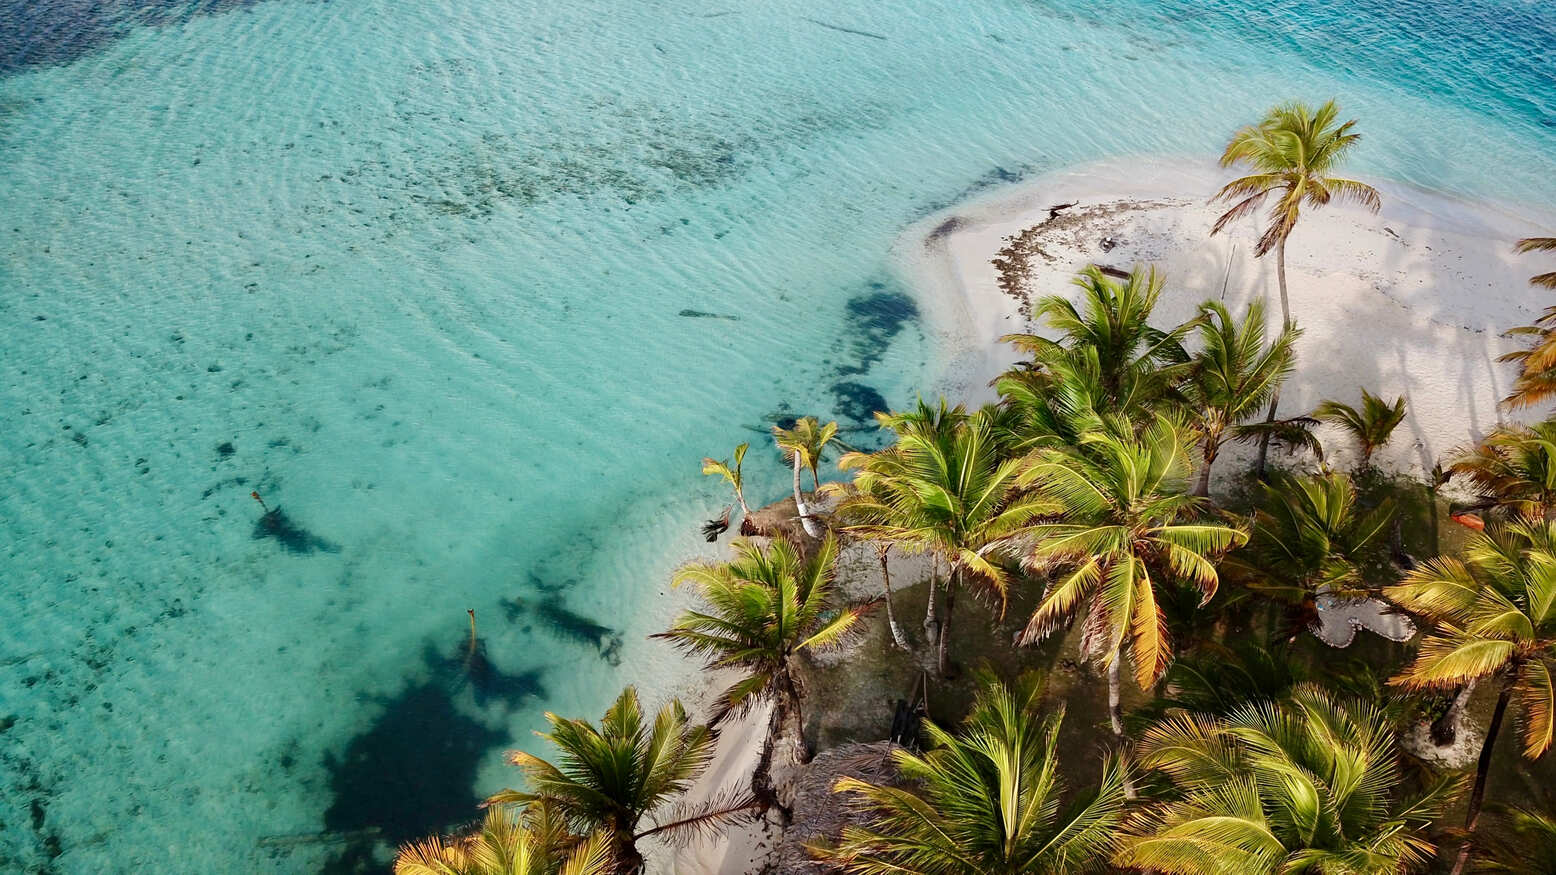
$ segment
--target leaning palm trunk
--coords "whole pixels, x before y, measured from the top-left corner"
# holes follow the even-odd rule
[[[1466,839],[1461,846],[1451,875],[1462,875],[1471,854],[1474,836],[1484,797],[1494,745],[1512,693],[1514,684],[1511,676],[1504,676],[1498,698],[1478,760],[1476,776],[1469,802],[1464,830]]]
[[[892,593],[889,569],[889,552],[891,548],[890,543],[879,543],[877,547],[883,578],[883,583],[887,617],[890,631],[895,645],[906,651],[909,647],[905,634],[895,618],[892,601]]]
[[[1288,297],[1285,264],[1285,248],[1286,238],[1282,234],[1276,247],[1277,278],[1282,312],[1283,330],[1289,330],[1292,326]],[[1257,474],[1262,479],[1266,472],[1270,434],[1267,430],[1260,438],[1256,467]],[[1265,423],[1273,423],[1276,418],[1280,395],[1280,389],[1277,385],[1272,395]]]
[[[793,490],[798,515],[805,533],[812,538],[818,538],[822,537],[822,531],[811,514],[811,510],[803,495],[801,480],[802,461],[798,452],[793,454]]]

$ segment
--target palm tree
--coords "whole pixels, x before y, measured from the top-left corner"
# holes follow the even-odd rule
[[[866,817],[866,824],[845,826],[838,847],[816,850],[851,874],[915,873],[919,875],[1013,875],[1038,872],[1060,874],[1094,871],[1110,850],[1122,820],[1124,767],[1116,758],[1104,763],[1099,789],[1074,796],[1061,811],[1065,788],[1059,773],[1057,751],[1062,708],[1043,714],[1035,683],[1026,682],[1013,689],[987,678],[960,732],[953,734],[929,722],[924,725],[934,749],[921,756],[899,748],[892,752],[907,786],[879,786],[849,777],[839,779],[833,791],[849,795],[848,805]]]
[[[1505,337],[1533,337],[1529,348],[1514,351],[1499,356],[1498,362],[1516,362],[1519,367],[1519,373],[1508,396],[1502,399],[1501,405],[1514,409],[1531,406],[1545,401],[1556,395],[1556,307],[1547,307],[1533,324],[1513,328],[1503,333]]]
[[[825,449],[836,437],[839,425],[834,421],[821,425],[815,417],[804,417],[795,421],[794,426],[787,433],[790,437],[792,447],[803,453],[803,462],[813,475],[813,489],[820,489],[818,467],[821,456]]]
[[[878,412],[874,415],[881,427],[893,431],[897,440],[907,434],[919,435],[920,439],[938,442],[948,438],[970,418],[962,404],[950,408],[942,397],[936,405],[930,405],[920,397],[912,410],[900,412]],[[906,542],[912,540],[908,535],[916,525],[911,507],[890,505],[883,503],[870,507],[857,503],[850,511],[865,517],[873,516],[869,530],[856,527],[854,531],[880,543]],[[884,466],[885,476],[894,470],[896,447],[891,446],[872,454],[855,452],[846,453],[838,462],[839,469],[848,470],[864,467]],[[939,577],[937,560],[931,575],[925,617],[922,625],[929,643],[933,646],[938,644],[940,627],[937,611]],[[862,489],[866,486],[855,480],[854,487]]]
[[[1294,344],[1302,331],[1288,324],[1274,340],[1267,344],[1263,302],[1251,301],[1241,322],[1234,320],[1223,305],[1212,300],[1202,304],[1198,332],[1204,347],[1196,355],[1185,389],[1201,435],[1202,458],[1195,495],[1205,498],[1209,493],[1211,467],[1226,439],[1245,439],[1257,433],[1243,424],[1255,416],[1295,368]]]
[[[1516,252],[1523,253],[1542,251],[1556,251],[1556,237],[1531,237],[1519,240],[1516,245]],[[1530,277],[1530,282],[1535,286],[1551,289],[1556,289],[1556,272],[1547,272]]]
[[[811,469],[815,480],[820,455],[825,446],[834,438],[837,430],[837,422],[830,422],[823,426],[813,417],[802,417],[789,430],[774,425],[773,432],[777,445],[793,467],[793,488],[797,511],[806,534],[813,538],[821,538],[822,530],[816,521],[802,493],[800,472],[802,467]]]
[[[1030,526],[1026,534],[1033,544],[1023,563],[1036,572],[1064,572],[1050,581],[1040,603],[1018,640],[1022,644],[1036,643],[1077,613],[1086,613],[1083,652],[1108,667],[1110,721],[1115,735],[1123,736],[1118,670],[1126,648],[1134,663],[1136,681],[1143,690],[1153,685],[1171,660],[1172,648],[1159,600],[1159,588],[1187,583],[1200,589],[1202,605],[1214,595],[1219,582],[1214,560],[1247,539],[1241,530],[1218,522],[1197,519],[1202,501],[1185,493],[1189,452],[1187,435],[1160,417],[1137,438],[1123,439],[1104,433],[1089,435],[1076,450],[1042,450],[1023,474],[1020,482],[1061,505],[1057,521]]]
[[[394,864],[394,875],[610,875],[614,870],[608,837],[601,832],[582,838],[572,835],[564,822],[545,805],[535,804],[518,813],[501,806],[490,806],[479,829],[468,834],[442,838],[436,836],[401,846]]]
[[[1556,307],[1547,307],[1532,325],[1515,328],[1505,332],[1505,336],[1530,336],[1534,338],[1530,347],[1503,355],[1498,360],[1517,362],[1521,368],[1511,393],[1501,402],[1506,406],[1515,408],[1529,406],[1545,401],[1556,395]],[[1523,253],[1537,251],[1556,251],[1556,237],[1532,237],[1517,241],[1516,252]],[[1556,272],[1548,272],[1531,277],[1530,282],[1539,287],[1556,289]]]
[[[1390,404],[1362,388],[1362,407],[1358,409],[1346,404],[1331,400],[1322,401],[1312,413],[1313,418],[1334,424],[1346,431],[1356,440],[1361,455],[1359,468],[1364,469],[1370,467],[1373,454],[1388,442],[1392,434],[1406,416],[1406,402],[1402,395]]]
[[[1397,788],[1403,778],[1393,728],[1383,709],[1361,700],[1340,703],[1313,685],[1299,685],[1285,703],[1251,702],[1223,718],[1177,712],[1147,731],[1137,749],[1141,767],[1161,772],[1173,785],[1170,800],[1143,809],[1135,814],[1113,862],[1127,868],[1185,875],[1259,875],[1294,872],[1344,873],[1397,873],[1421,870],[1435,855],[1426,834],[1452,784],[1439,784],[1417,799],[1400,800]]]
[[[1211,200],[1236,203],[1214,223],[1211,234],[1217,234],[1233,221],[1254,214],[1274,194],[1275,198],[1266,227],[1255,246],[1256,258],[1276,251],[1277,277],[1284,328],[1294,325],[1290,310],[1285,267],[1285,246],[1304,208],[1318,208],[1335,200],[1356,202],[1376,213],[1382,205],[1378,190],[1359,181],[1331,175],[1362,135],[1353,131],[1355,120],[1336,125],[1339,109],[1332,99],[1315,110],[1302,102],[1288,102],[1272,108],[1258,124],[1242,128],[1231,138],[1220,160],[1223,167],[1245,165],[1254,172],[1227,183]],[[1261,440],[1257,470],[1264,473],[1268,438]],[[1274,421],[1279,399],[1278,390],[1272,397],[1267,419]]]
[[[776,539],[765,548],[745,539],[735,542],[735,559],[722,563],[693,562],[676,572],[675,584],[694,584],[708,609],[685,612],[668,631],[657,635],[708,661],[709,668],[737,669],[742,675],[721,697],[719,717],[763,701],[773,703],[767,734],[753,780],[752,791],[765,807],[778,804],[770,778],[771,757],[779,734],[793,717],[802,758],[806,760],[801,683],[795,672],[795,659],[802,653],[833,646],[854,626],[864,610],[858,607],[838,609],[833,603],[836,592],[833,584],[838,550],[836,538],[829,534],[808,558],[786,540]]]
[[[603,832],[616,873],[636,873],[642,869],[643,858],[635,842],[653,834],[713,827],[739,818],[755,806],[749,799],[721,798],[692,810],[672,809],[667,821],[640,831],[642,821],[688,789],[712,757],[714,737],[707,726],[691,724],[679,700],[673,700],[659,711],[651,725],[646,724],[636,690],[627,686],[605,714],[597,728],[585,720],[565,719],[547,712],[551,733],[536,733],[557,748],[556,764],[521,751],[511,751],[507,761],[523,770],[529,790],[503,790],[486,800],[488,805],[546,805],[578,832]]]
[[[1556,418],[1530,426],[1503,426],[1492,432],[1476,448],[1460,452],[1449,464],[1452,475],[1465,479],[1477,491],[1481,506],[1501,509],[1519,515],[1537,518],[1550,518],[1556,511]]]
[[[894,446],[874,455],[850,454],[839,464],[859,470],[855,481],[862,495],[871,496],[875,504],[857,503],[854,511],[872,521],[854,528],[865,536],[890,540],[911,551],[930,551],[946,562],[949,569],[944,617],[939,633],[937,663],[941,675],[948,673],[948,642],[957,591],[977,582],[1003,605],[1007,596],[1008,574],[989,557],[1040,514],[1056,509],[1052,501],[1019,493],[1017,479],[1024,463],[1018,459],[1003,457],[998,442],[993,408],[987,408],[946,428],[904,428]]]
[[[1164,288],[1164,278],[1153,268],[1136,267],[1123,283],[1109,277],[1094,265],[1084,269],[1071,282],[1083,290],[1078,304],[1063,296],[1046,296],[1033,307],[1033,318],[1059,335],[1059,341],[1032,334],[1012,334],[1001,338],[1032,356],[1034,368],[1040,372],[1061,369],[1091,370],[1096,376],[1097,395],[1091,402],[1094,409],[1128,412],[1166,395],[1188,367],[1189,358],[1182,345],[1182,339],[1194,325],[1193,321],[1164,332],[1151,326],[1148,322]],[[1089,353],[1089,360],[1074,357],[1081,352]]]
[[[735,449],[733,458],[734,463],[732,468],[727,460],[717,460],[706,457],[703,460],[702,474],[707,475],[717,475],[723,477],[732,487],[743,516],[742,530],[746,527],[751,514],[743,495],[743,484],[742,471],[743,459],[749,447],[749,443],[741,443]]]
[[[1276,472],[1267,483],[1260,484],[1259,501],[1248,546],[1232,556],[1236,565],[1265,582],[1255,587],[1301,609],[1298,614],[1304,623],[1316,620],[1316,599],[1329,592],[1343,598],[1368,594],[1364,572],[1375,559],[1395,510],[1389,502],[1365,513],[1358,508],[1356,490],[1350,478],[1340,473],[1304,476]]]
[[[835,517],[844,522],[844,530],[850,534],[859,533],[873,541],[882,573],[883,591],[889,629],[895,646],[905,650],[909,649],[907,638],[895,616],[890,571],[890,553],[894,542],[886,537],[870,537],[871,532],[883,527],[900,531],[894,509],[882,502],[878,496],[868,494],[857,482],[849,484],[829,483],[827,492],[843,495],[835,511]],[[869,465],[873,456],[861,454],[861,464]]]
[[[1484,797],[1494,743],[1511,700],[1516,696],[1523,715],[1523,754],[1532,760],[1549,750],[1556,730],[1556,690],[1551,673],[1556,654],[1556,523],[1525,518],[1506,525],[1492,525],[1471,540],[1461,558],[1439,558],[1428,561],[1386,592],[1390,599],[1436,623],[1436,627],[1422,640],[1416,659],[1390,682],[1410,690],[1451,690],[1481,679],[1492,679],[1498,686],[1498,698],[1481,751],[1465,824],[1466,837],[1453,871],[1464,871]]]

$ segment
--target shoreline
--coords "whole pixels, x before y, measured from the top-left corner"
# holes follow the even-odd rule
[[[1390,180],[1370,180],[1383,194],[1383,208],[1377,216],[1354,206],[1331,206],[1305,213],[1287,249],[1292,316],[1303,330],[1296,369],[1281,398],[1284,413],[1304,413],[1326,398],[1356,404],[1361,387],[1385,397],[1406,396],[1408,414],[1399,436],[1377,456],[1381,467],[1419,475],[1448,453],[1504,422],[1538,419],[1538,412],[1500,410],[1496,404],[1512,384],[1513,368],[1495,359],[1519,345],[1500,336],[1504,330],[1531,322],[1550,302],[1527,282],[1540,263],[1513,253],[1514,240],[1556,229],[1556,218],[1538,216],[1529,206],[1463,199]],[[1070,293],[1069,279],[1090,262],[1128,270],[1134,264],[1156,265],[1167,281],[1154,321],[1165,326],[1189,319],[1202,300],[1221,297],[1235,313],[1260,294],[1276,300],[1274,258],[1253,258],[1256,220],[1243,220],[1212,239],[1208,229],[1224,208],[1206,201],[1233,173],[1210,161],[1138,157],[1077,165],[1001,189],[916,222],[902,234],[892,253],[926,313],[944,359],[934,363],[940,376],[932,389],[972,404],[994,399],[987,383],[1020,357],[998,339],[1001,334],[1033,330],[1024,306],[1042,295]],[[1318,431],[1331,463],[1347,465],[1353,456],[1344,436],[1323,425]],[[1231,460],[1216,469],[1219,483],[1240,463]],[[1364,324],[1376,340],[1370,343],[1356,332]],[[1228,455],[1239,461],[1246,450],[1233,445]],[[1050,219],[1049,206],[1073,203]],[[1280,308],[1266,308],[1275,328]],[[1003,256],[1012,261],[1002,269],[993,262]]]
[[[1514,205],[1467,200],[1381,179],[1384,207],[1377,216],[1355,207],[1328,207],[1305,215],[1288,248],[1288,281],[1294,318],[1305,332],[1298,346],[1298,365],[1283,396],[1283,411],[1304,412],[1326,397],[1354,404],[1362,387],[1388,397],[1405,393],[1409,410],[1401,436],[1378,454],[1379,466],[1420,476],[1439,457],[1502,422],[1538,419],[1538,413],[1501,411],[1496,405],[1513,379],[1512,366],[1495,363],[1495,357],[1518,346],[1500,332],[1531,321],[1547,304],[1526,280],[1540,265],[1512,253],[1513,240],[1556,228],[1556,219],[1541,219]],[[984,194],[912,224],[899,237],[891,253],[917,299],[941,359],[930,364],[937,376],[925,390],[971,406],[996,399],[990,381],[1021,357],[998,337],[1032,329],[1027,308],[1040,295],[1067,294],[1075,271],[1093,262],[1127,270],[1135,263],[1154,264],[1167,275],[1155,322],[1162,326],[1189,319],[1202,300],[1222,297],[1236,313],[1258,294],[1275,298],[1274,258],[1252,258],[1255,223],[1248,220],[1212,239],[1207,232],[1220,211],[1207,198],[1234,175],[1209,161],[1140,158],[1080,164]],[[754,824],[696,841],[668,855],[666,872],[742,873],[772,853],[781,834]],[[743,786],[763,737],[749,714],[723,729],[710,771],[694,785],[688,799],[707,799],[720,790]],[[1331,463],[1348,465],[1353,456],[1344,437],[1325,425],[1319,432]],[[703,705],[714,688],[694,674],[675,686],[690,708]],[[1233,445],[1225,450],[1214,481],[1222,487],[1253,451]],[[1365,324],[1381,339],[1370,344],[1356,333]],[[1278,304],[1268,309],[1273,329],[1279,318]],[[781,783],[795,775],[780,766]]]

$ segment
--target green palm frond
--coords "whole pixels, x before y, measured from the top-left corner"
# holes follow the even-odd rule
[[[679,700],[670,701],[647,723],[635,690],[627,686],[607,711],[597,726],[582,720],[567,719],[546,713],[552,731],[537,734],[556,749],[555,759],[548,761],[521,751],[510,752],[508,760],[525,774],[528,791],[505,790],[486,800],[491,808],[515,804],[546,807],[579,832],[602,831],[610,836],[609,854],[620,860],[636,856],[632,838],[640,819],[681,795],[705,768],[713,753],[713,736],[706,726],[691,724]]]
[[[443,838],[433,837],[402,846],[394,863],[394,875],[608,875],[615,870],[608,836],[598,833],[581,838],[572,834],[545,805],[538,804],[520,813],[496,806],[488,808],[481,826],[470,833]]]
[[[795,655],[802,650],[834,645],[857,623],[863,609],[844,609],[830,616],[836,591],[834,585],[838,547],[836,538],[828,535],[811,555],[805,557],[787,540],[777,539],[764,546],[748,539],[737,539],[734,546],[735,558],[725,563],[690,563],[675,574],[674,584],[693,584],[709,610],[685,612],[668,631],[654,636],[671,642],[717,666],[736,668],[746,673],[749,683],[737,684],[731,691],[742,698],[768,696],[782,687]],[[745,702],[732,700],[729,704],[738,708]]]
[[[1247,547],[1230,559],[1247,577],[1261,582],[1261,589],[1296,603],[1313,599],[1322,588],[1342,594],[1361,595],[1367,588],[1368,569],[1382,566],[1388,525],[1394,518],[1394,506],[1387,501],[1366,513],[1358,507],[1355,487],[1350,478],[1340,473],[1302,476],[1275,471],[1258,488],[1258,503],[1251,537]]]
[[[1506,806],[1492,808],[1493,820],[1490,828],[1482,831],[1491,835],[1485,845],[1487,852],[1484,858],[1474,861],[1470,870],[1479,873],[1505,873],[1509,875],[1556,875],[1556,816],[1529,807]]]
[[[1282,702],[1258,701],[1242,705],[1222,717],[1173,712],[1144,734],[1136,752],[1142,767],[1161,773],[1173,786],[1164,801],[1135,812],[1113,861],[1122,867],[1188,875],[1235,872],[1256,875],[1306,871],[1345,873],[1418,871],[1434,854],[1426,831],[1457,785],[1439,782],[1418,798],[1400,797],[1401,768],[1392,725],[1383,710],[1360,700],[1340,702],[1319,688],[1298,684]]]
[[[1531,426],[1503,426],[1492,432],[1475,447],[1458,452],[1448,466],[1453,475],[1468,481],[1483,502],[1517,515],[1543,517],[1556,508],[1556,420],[1547,420]]]
[[[1123,817],[1125,767],[1117,760],[1106,761],[1097,790],[1069,795],[1058,772],[1057,747],[1063,711],[1042,714],[1036,684],[1027,679],[1013,688],[985,677],[972,710],[957,733],[926,725],[935,748],[920,756],[900,749],[894,754],[907,787],[880,786],[845,777],[835,787],[865,819],[863,825],[845,827],[837,847],[812,849],[849,873],[918,873],[922,875],[1001,875],[1038,872],[1060,874],[1093,871],[1110,852]]]
[[[1184,493],[1190,435],[1164,418],[1158,418],[1135,437],[1122,438],[1108,433],[1090,433],[1075,448],[1039,450],[1021,481],[1059,507],[1055,522],[1033,525],[1026,536],[1030,545],[1022,563],[1031,570],[1053,575],[1019,642],[1030,645],[1084,610],[1108,630],[1106,652],[1092,654],[1111,664],[1126,643],[1142,689],[1159,678],[1172,656],[1157,588],[1186,582],[1199,588],[1207,600],[1219,584],[1214,561],[1247,539],[1239,528],[1201,517],[1197,501]]]
[[[720,476],[731,485],[743,514],[749,514],[743,495],[743,485],[742,470],[743,460],[749,448],[749,444],[741,443],[734,449],[732,466],[728,460],[718,460],[706,457],[702,461],[702,474],[710,476]]]
[[[1390,403],[1362,389],[1362,405],[1359,409],[1343,403],[1331,400],[1322,401],[1311,415],[1316,419],[1337,425],[1349,433],[1357,442],[1361,455],[1361,465],[1366,468],[1376,451],[1386,444],[1406,414],[1406,404],[1403,395]]]
[[[1556,739],[1556,691],[1552,685],[1550,660],[1556,652],[1556,522],[1524,518],[1508,524],[1493,524],[1470,540],[1459,559],[1438,559],[1412,571],[1400,585],[1385,590],[1389,598],[1436,624],[1421,642],[1416,658],[1390,682],[1408,689],[1451,689],[1472,680],[1500,674],[1522,713],[1524,754],[1531,759],[1542,756]]]
[[[1301,330],[1289,325],[1274,339],[1267,341],[1263,303],[1258,299],[1250,303],[1241,321],[1234,319],[1222,304],[1212,301],[1202,304],[1198,332],[1202,349],[1196,354],[1185,385],[1186,407],[1192,412],[1201,447],[1201,480],[1198,494],[1206,494],[1209,482],[1209,470],[1227,439],[1246,439],[1254,433],[1247,428],[1295,368],[1295,345]],[[1273,423],[1255,425],[1269,428]]]
[[[917,416],[882,418],[898,435],[895,443],[879,452],[848,459],[856,478],[835,512],[846,533],[888,541],[910,552],[932,552],[949,562],[955,578],[980,583],[1003,605],[1007,579],[989,556],[1055,507],[1052,501],[1022,493],[1023,462],[1005,456],[992,407],[973,413],[947,412],[943,401],[937,411],[921,403]]]
[[[1288,237],[1305,207],[1319,207],[1335,201],[1356,203],[1376,213],[1382,202],[1375,188],[1354,180],[1330,176],[1360,139],[1353,120],[1337,124],[1339,108],[1333,99],[1315,109],[1297,101],[1274,106],[1259,123],[1239,130],[1230,140],[1221,158],[1222,167],[1245,166],[1254,171],[1225,185],[1213,199],[1234,204],[1213,226],[1211,234],[1220,233],[1228,224],[1253,213],[1272,198],[1267,225],[1256,246],[1255,255],[1262,256]]]
[[[835,421],[822,424],[813,416],[799,418],[789,430],[773,426],[776,443],[782,451],[786,460],[791,460],[795,454],[799,455],[802,466],[810,470],[813,476],[813,484],[819,487],[819,464],[823,452],[836,436],[838,427]]]
[[[1023,451],[1074,442],[1080,435],[1093,430],[1109,430],[1121,435],[1130,433],[1129,417],[1160,403],[1180,401],[1178,386],[1193,366],[1182,342],[1200,324],[1202,316],[1164,332],[1150,325],[1150,317],[1164,289],[1164,278],[1152,268],[1136,267],[1125,280],[1117,280],[1090,265],[1072,281],[1082,291],[1075,302],[1064,296],[1049,296],[1036,303],[1033,316],[1058,339],[1026,334],[1002,338],[1033,358],[1030,365],[1009,370],[995,382],[1002,396],[1003,423],[1012,449]]]
[[[1532,237],[1519,240],[1515,247],[1515,251],[1521,254],[1524,253],[1544,251],[1556,251],[1556,237]],[[1556,289],[1556,272],[1537,274],[1529,279],[1532,284],[1543,288]]]

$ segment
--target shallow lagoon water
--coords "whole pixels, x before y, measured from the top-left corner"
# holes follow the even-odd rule
[[[902,227],[981,190],[1079,161],[1124,154],[1208,153],[1276,97],[1338,95],[1367,132],[1355,169],[1464,195],[1549,206],[1556,196],[1556,16],[1542,3],[1232,3],[1104,2],[746,3],[317,2],[40,4],[0,1],[0,333],[0,463],[0,608],[7,630],[0,666],[0,869],[306,872],[370,859],[374,835],[396,840],[464,818],[478,797],[513,780],[500,751],[528,741],[543,709],[593,717],[623,682],[663,691],[689,667],[648,633],[663,628],[679,602],[666,583],[674,563],[705,550],[696,528],[729,500],[697,463],[749,439],[753,498],[779,498],[788,480],[761,433],[772,416],[814,413],[856,425],[877,398],[899,405],[936,380],[944,354],[888,258]],[[469,676],[467,608],[476,611],[487,667]],[[266,526],[256,490],[288,527]]]

